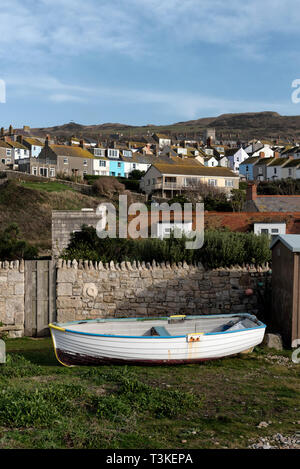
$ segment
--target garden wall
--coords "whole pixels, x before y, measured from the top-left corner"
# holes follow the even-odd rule
[[[96,263],[89,261],[80,262],[59,260],[57,266],[57,321],[61,322],[102,317],[126,317],[179,314],[213,314],[246,312],[257,314],[260,307],[258,290],[263,288],[270,276],[268,265],[257,268],[253,266],[215,269],[206,271],[201,265],[195,266],[180,263],[172,265],[165,263],[158,264],[154,261],[152,264],[123,262],[119,265],[112,262],[104,266],[102,262]],[[253,295],[247,296],[245,292],[248,288],[253,289]]]
[[[24,261],[16,261],[10,262],[4,261],[6,262],[0,262],[0,333],[5,325],[5,330],[8,331],[11,337],[23,336],[24,326]]]

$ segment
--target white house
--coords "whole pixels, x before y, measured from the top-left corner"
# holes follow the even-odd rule
[[[17,162],[21,159],[25,159],[30,158],[30,150],[20,143],[16,141],[7,141],[8,145],[12,148],[12,159],[15,165],[19,163]]]
[[[204,158],[204,165],[208,167],[217,167],[219,164],[219,162],[217,158],[213,156],[208,157]]]
[[[103,157],[94,157],[92,161],[92,174],[95,175],[109,176],[110,169],[109,165],[109,161],[107,158]]]
[[[182,222],[178,221],[161,221],[156,224],[155,228],[155,237],[159,238],[161,239],[170,237],[171,232],[174,232],[175,236],[178,232],[179,235],[184,233],[186,234],[191,232],[192,230],[192,221],[186,221]]]
[[[252,153],[251,156],[256,157],[256,156],[260,156],[261,153],[263,153],[265,158],[270,158],[274,156],[274,151],[271,147],[270,145],[266,144],[265,143],[262,147]]]
[[[270,236],[275,236],[283,234],[286,234],[286,223],[274,222],[265,223],[261,222],[263,223],[254,223],[254,233],[257,235],[266,234]]]
[[[242,148],[236,149],[237,148],[234,149],[226,150],[225,154],[228,160],[228,167],[232,170],[238,172],[240,164],[244,162],[249,156],[246,151]]]

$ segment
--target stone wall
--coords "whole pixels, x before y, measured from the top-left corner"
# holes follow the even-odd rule
[[[259,309],[258,292],[258,283],[263,286],[269,277],[269,269],[268,265],[258,268],[253,266],[218,269],[206,271],[201,265],[195,266],[180,263],[173,265],[166,263],[158,264],[154,262],[152,264],[123,262],[119,265],[112,262],[104,266],[102,262],[94,263],[88,261],[80,262],[59,260],[57,272],[57,321],[62,322],[100,317],[126,317],[180,314],[213,314],[246,312],[257,314]],[[248,289],[253,289],[253,294],[249,296],[244,292]]]
[[[64,249],[68,247],[70,240],[71,234],[75,231],[81,231],[82,225],[86,225],[96,227],[97,224],[101,217],[95,210],[91,209],[86,210],[76,211],[52,211],[52,254],[54,258],[58,258]]]
[[[5,329],[6,332],[8,332],[10,337],[18,337],[23,335],[24,325],[24,261],[17,261],[9,262],[5,261],[0,263],[0,332]]]

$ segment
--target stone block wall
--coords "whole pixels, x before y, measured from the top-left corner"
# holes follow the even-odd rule
[[[86,225],[96,227],[97,224],[101,217],[101,216],[95,212],[97,211],[91,210],[86,211],[83,210],[79,211],[52,211],[52,254],[54,258],[58,258],[61,253],[68,245],[70,241],[71,234],[75,231],[81,231],[82,225]]]
[[[2,328],[8,331],[10,337],[18,337],[23,335],[24,325],[24,261],[17,261],[9,262],[5,261],[0,263],[0,332]]]
[[[157,264],[154,260],[152,264],[123,262],[119,265],[113,262],[105,265],[89,261],[77,262],[59,260],[57,266],[57,322],[63,322],[101,317],[125,317],[158,316],[174,314],[214,314],[247,312],[257,314],[259,309],[258,290],[258,283],[264,284],[269,277],[269,265],[257,268],[253,266],[205,270],[202,265],[194,266],[180,263],[171,265],[167,263]],[[245,293],[247,289],[253,289],[253,294],[248,297]]]

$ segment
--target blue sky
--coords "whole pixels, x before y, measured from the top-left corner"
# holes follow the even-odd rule
[[[11,122],[15,128],[26,124],[35,127],[63,124],[72,120],[82,124],[97,124],[107,122],[119,122],[135,125],[164,124],[233,112],[276,111],[283,115],[300,115],[300,104],[292,104],[292,81],[300,77],[300,4],[298,0],[159,0],[1,0],[0,23],[1,38],[0,43],[1,69],[0,78],[6,81],[6,103],[0,104],[1,125],[7,127]]]

